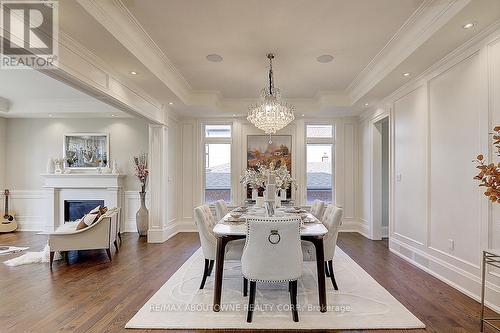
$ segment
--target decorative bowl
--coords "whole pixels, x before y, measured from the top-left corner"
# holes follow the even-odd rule
[[[242,215],[244,215],[240,212],[231,212],[230,215],[232,218],[237,219],[241,218]]]

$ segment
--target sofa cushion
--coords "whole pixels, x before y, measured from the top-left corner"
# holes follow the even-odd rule
[[[77,221],[73,222],[68,222],[61,225],[56,229],[56,232],[71,232],[75,231],[79,222]]]

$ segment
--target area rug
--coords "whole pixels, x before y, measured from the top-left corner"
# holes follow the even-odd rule
[[[4,262],[5,265],[10,266],[17,266],[29,264],[40,263],[48,263],[49,259],[50,249],[48,243],[42,251],[36,252],[28,252],[18,257],[13,258]],[[63,259],[57,251],[54,257],[54,261]]]
[[[424,324],[409,311],[346,254],[337,248],[334,263],[336,280],[340,291],[334,290],[328,277],[327,292],[328,312],[320,313],[318,306],[317,283],[315,262],[305,262],[303,274],[298,283],[299,323],[293,323],[289,307],[288,284],[257,284],[256,305],[252,323],[246,323],[246,314],[248,298],[242,295],[242,279],[240,262],[230,261],[225,262],[222,298],[222,310],[216,313],[212,311],[214,273],[209,277],[203,290],[198,290],[202,275],[204,259],[201,249],[192,255],[183,265],[146,303],[132,319],[126,324],[126,328],[161,329],[280,329],[288,330],[299,329],[399,329],[425,328]]]

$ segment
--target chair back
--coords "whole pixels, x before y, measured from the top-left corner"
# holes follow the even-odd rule
[[[302,273],[302,267],[303,257],[301,248],[300,231],[300,217],[247,217],[247,236],[241,260],[243,276],[252,281],[293,281],[298,279]]]
[[[334,204],[329,204],[325,209],[323,214],[321,218],[318,218],[323,224],[330,215],[336,207]]]
[[[324,253],[325,261],[332,260],[334,256],[335,252],[336,244],[340,227],[342,222],[343,209],[333,205],[332,204],[333,208],[330,213],[323,222],[325,226],[328,230],[328,233],[324,237],[323,241],[324,247]]]
[[[215,236],[213,232],[214,227],[217,222],[214,217],[208,205],[202,205],[194,208],[194,217],[195,223],[197,227],[198,232],[203,253],[206,259],[214,260],[216,255],[216,245],[217,241]]]
[[[325,204],[323,201],[316,199],[311,206],[311,214],[313,214],[316,218],[321,219],[323,216],[325,208]]]
[[[215,202],[215,208],[217,220],[220,221],[228,212],[228,208],[226,202],[223,200],[219,200]]]

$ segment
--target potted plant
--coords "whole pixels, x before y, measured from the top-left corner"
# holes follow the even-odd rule
[[[139,181],[141,186],[141,189],[139,193],[140,197],[140,207],[136,214],[136,223],[138,232],[140,236],[147,236],[148,227],[149,213],[145,203],[146,193],[146,189],[147,181],[149,173],[147,161],[148,161],[148,155],[145,153],[141,153],[140,155],[134,156],[133,161],[134,162],[135,174]]]

